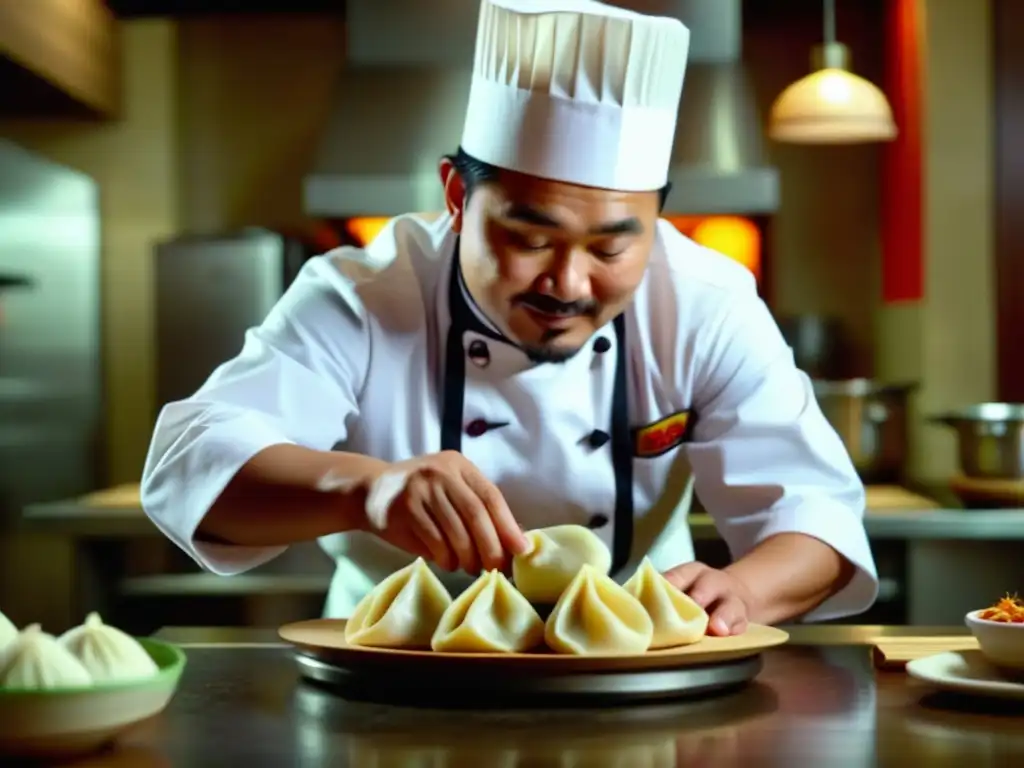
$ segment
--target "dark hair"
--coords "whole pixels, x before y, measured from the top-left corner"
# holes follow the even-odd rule
[[[445,156],[452,164],[465,186],[467,200],[471,196],[475,188],[482,184],[495,181],[499,178],[500,168],[479,160],[469,154],[460,147],[455,154]],[[663,209],[671,188],[671,181],[659,191],[659,209]]]

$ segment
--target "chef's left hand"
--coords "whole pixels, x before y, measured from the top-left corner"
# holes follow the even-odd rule
[[[715,569],[697,561],[677,566],[664,574],[669,581],[705,609],[711,615],[707,633],[718,636],[724,636],[742,634],[746,629],[754,598],[749,589],[738,579],[727,571]]]

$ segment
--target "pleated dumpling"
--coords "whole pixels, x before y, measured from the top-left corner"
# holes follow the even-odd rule
[[[25,628],[0,654],[0,688],[38,690],[89,686],[93,681],[85,667],[51,635],[42,631],[40,625],[34,624]]]
[[[705,636],[710,617],[705,610],[688,596],[674,586],[655,568],[648,558],[644,558],[643,563],[623,587],[641,603],[652,620],[654,628],[651,649],[669,648],[696,643]]]
[[[15,640],[19,633],[17,627],[0,611],[0,652]]]
[[[556,653],[580,655],[632,655],[646,652],[650,646],[654,630],[652,621],[641,603],[614,580],[591,566],[584,565],[557,602],[545,625],[545,642]]]
[[[530,603],[500,571],[492,570],[483,574],[447,608],[433,636],[431,645],[434,651],[456,653],[513,653],[522,652],[541,645],[544,639],[544,623]]]
[[[448,591],[422,558],[418,558],[415,562],[392,574],[379,584],[359,602],[345,626],[345,640],[350,645],[372,647],[422,649],[430,647],[432,637],[443,615],[452,602]]]
[[[577,525],[562,525],[529,531],[525,534],[531,545],[528,554],[515,556],[512,562],[513,579],[516,587],[528,600],[535,604],[548,605],[555,603],[584,565],[588,565],[604,576],[611,568],[611,554],[601,539],[590,529]]]
[[[78,659],[89,672],[95,682],[108,682],[140,679],[156,675],[159,670],[157,665],[139,642],[123,631],[104,623],[98,613],[92,611],[83,624],[67,631],[57,641]]]

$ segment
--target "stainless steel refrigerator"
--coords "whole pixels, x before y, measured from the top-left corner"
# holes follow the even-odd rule
[[[299,240],[265,229],[248,229],[240,232],[215,236],[184,236],[159,244],[156,249],[156,409],[167,403],[191,395],[221,363],[240,352],[246,330],[261,323],[315,249]]]
[[[71,497],[96,489],[103,480],[100,272],[101,227],[98,186],[89,176],[50,161],[11,142],[0,140],[0,525],[10,524],[26,503]]]

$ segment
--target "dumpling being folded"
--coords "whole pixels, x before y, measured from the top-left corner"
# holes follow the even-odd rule
[[[140,643],[123,631],[104,623],[98,613],[92,611],[83,624],[67,631],[57,641],[78,659],[89,672],[95,682],[108,682],[146,678],[157,674],[159,668]]]
[[[654,630],[652,621],[642,604],[614,580],[588,565],[584,565],[557,602],[545,625],[545,641],[550,648],[558,653],[580,655],[628,655],[644,653],[650,646]]]
[[[432,639],[431,646],[436,652],[467,653],[494,652],[512,653],[522,652],[541,645],[544,638],[544,624],[534,608],[516,589],[500,571],[492,570],[483,574],[450,605],[442,617]]]
[[[601,539],[591,529],[578,525],[561,525],[530,531],[525,534],[532,547],[528,554],[515,556],[512,562],[513,580],[520,593],[533,603],[543,605],[554,605],[584,564],[589,565],[603,575],[608,574],[611,564],[611,554]]]
[[[16,639],[18,635],[18,628],[0,611],[0,652]]]
[[[421,557],[415,562],[392,574],[379,584],[359,602],[345,626],[345,639],[349,645],[391,648],[429,648],[432,636],[443,614],[452,603],[449,592]]]
[[[669,648],[696,643],[705,636],[709,620],[709,616],[704,609],[683,592],[675,587],[660,573],[656,570],[648,558],[644,558],[642,564],[624,585],[625,589],[642,604],[653,622],[654,630],[651,649]]]
[[[33,690],[89,686],[93,681],[85,667],[51,635],[43,632],[39,624],[34,624],[25,628],[0,654],[0,688]]]

